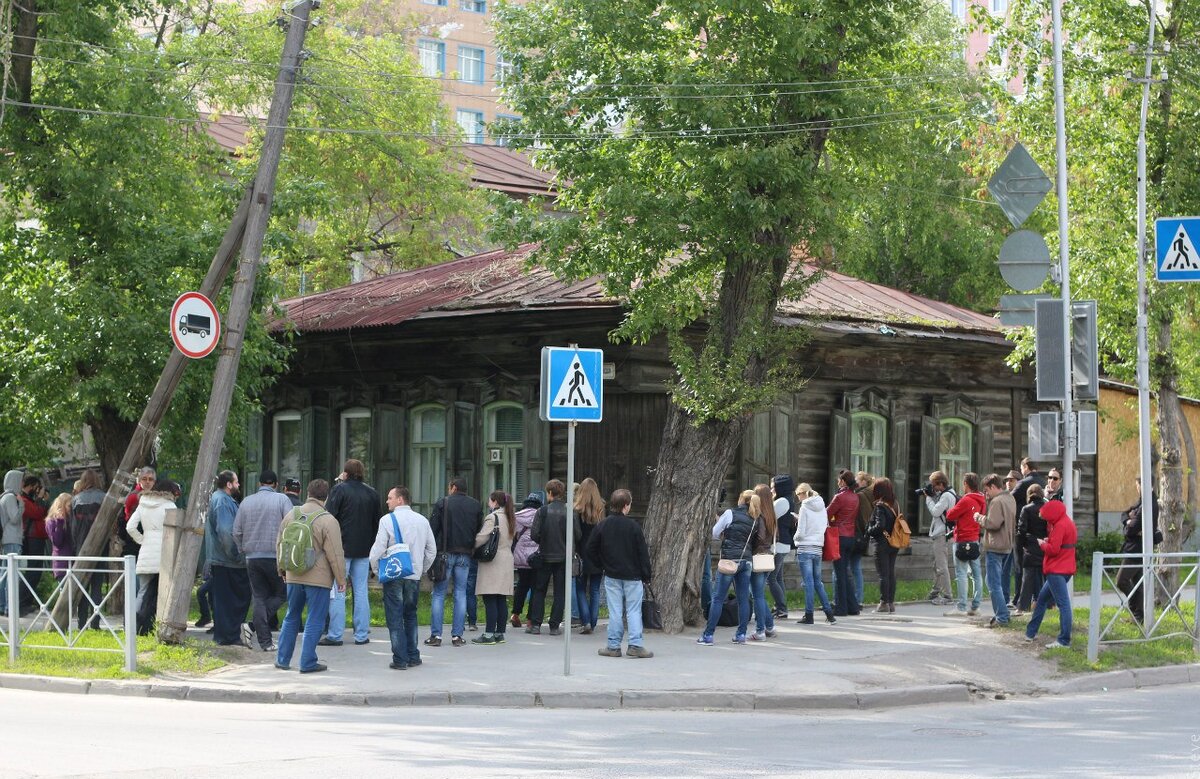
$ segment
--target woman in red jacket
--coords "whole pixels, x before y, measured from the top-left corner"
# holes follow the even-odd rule
[[[1036,606],[1026,630],[1026,641],[1032,642],[1037,634],[1051,599],[1058,605],[1060,616],[1060,628],[1057,640],[1049,645],[1048,649],[1066,648],[1070,646],[1072,623],[1072,610],[1068,583],[1076,570],[1075,550],[1077,539],[1076,526],[1066,512],[1065,504],[1059,501],[1049,500],[1041,507],[1040,514],[1048,523],[1048,537],[1038,541],[1044,555],[1043,566],[1045,581],[1037,599]]]
[[[980,563],[980,526],[974,515],[986,513],[986,499],[980,491],[980,477],[975,473],[969,472],[963,475],[963,495],[946,514],[946,521],[953,529],[955,556],[955,568],[958,596],[957,609],[945,612],[945,616],[977,616],[982,592],[982,577]],[[969,611],[967,606],[968,572],[974,583]]]

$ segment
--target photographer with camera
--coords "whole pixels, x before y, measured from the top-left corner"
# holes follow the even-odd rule
[[[933,587],[927,597],[933,605],[947,605],[953,602],[953,592],[951,588],[949,568],[949,555],[952,547],[946,515],[959,498],[949,484],[947,475],[939,470],[931,473],[927,482],[915,492],[923,499],[932,519],[929,534],[933,549],[933,564],[935,576]]]

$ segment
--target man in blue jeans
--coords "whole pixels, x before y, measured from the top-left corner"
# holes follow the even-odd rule
[[[448,495],[435,503],[430,520],[431,530],[438,552],[446,552],[448,557],[446,578],[434,585],[431,604],[431,633],[424,643],[432,647],[440,647],[444,616],[444,602],[449,582],[453,581],[452,645],[461,647],[465,645],[463,634],[465,629],[468,579],[477,534],[482,527],[483,517],[482,505],[467,493],[466,479],[455,477],[449,484]]]
[[[585,552],[592,564],[604,571],[604,582],[609,614],[606,647],[597,651],[600,656],[622,657],[621,644],[627,625],[628,629],[627,656],[633,658],[651,658],[654,654],[643,646],[642,606],[644,594],[644,584],[652,579],[652,567],[643,531],[636,521],[629,518],[632,501],[631,493],[623,488],[612,492],[609,503],[610,515],[597,525],[590,535]]]
[[[1009,624],[1010,616],[1007,605],[1009,584],[1013,559],[1016,519],[1016,507],[1015,500],[997,474],[990,474],[984,481],[984,493],[988,501],[987,514],[975,517],[983,526],[986,532],[985,538],[987,553],[986,565],[989,594],[994,614],[989,623],[990,627]]]
[[[299,670],[303,674],[327,671],[327,666],[318,661],[316,651],[329,607],[331,591],[335,585],[338,591],[344,593],[346,585],[344,556],[339,524],[325,509],[325,501],[329,491],[328,481],[316,479],[308,484],[308,502],[287,515],[279,527],[278,544],[283,541],[285,529],[294,521],[310,522],[312,543],[315,554],[313,565],[305,571],[278,569],[286,578],[287,612],[280,629],[275,665],[279,670],[289,670],[300,627],[302,612],[306,610]],[[282,565],[289,555],[285,553],[276,557]]]
[[[369,644],[370,622],[370,609],[368,591],[369,552],[375,535],[376,523],[381,506],[377,492],[364,482],[366,466],[358,459],[347,459],[339,483],[335,485],[330,493],[326,508],[336,518],[341,530],[342,544],[345,556],[345,569],[353,599],[353,632],[355,645]],[[321,646],[342,646],[345,627],[346,593],[338,592],[330,604],[328,633],[321,641]]]
[[[379,519],[377,535],[369,554],[370,563],[378,575],[378,563],[392,545],[402,542],[408,546],[414,572],[406,578],[382,583],[383,598],[392,654],[389,667],[396,671],[421,665],[417,631],[417,612],[420,578],[432,566],[436,553],[436,547],[428,520],[410,508],[411,495],[405,486],[395,486],[388,492],[386,503],[390,513]]]

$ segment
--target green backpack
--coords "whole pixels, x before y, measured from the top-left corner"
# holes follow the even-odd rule
[[[294,511],[292,520],[284,528],[280,536],[277,553],[279,564],[287,573],[300,574],[306,573],[314,567],[316,560],[316,553],[312,530],[312,524],[318,516],[329,513],[322,511],[315,515],[306,517],[297,507]]]

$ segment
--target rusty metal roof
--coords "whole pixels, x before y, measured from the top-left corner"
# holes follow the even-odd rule
[[[620,307],[621,300],[605,295],[598,277],[570,283],[559,281],[547,270],[526,268],[526,259],[534,247],[530,243],[511,253],[499,250],[413,270],[403,271],[324,292],[283,301],[286,318],[299,332],[335,331],[356,328],[396,325],[413,320],[527,309],[564,309],[588,307]],[[864,281],[827,270],[802,300],[782,302],[778,313],[784,320],[824,319],[855,322],[899,324],[927,330],[973,332],[995,337],[1004,332],[997,319],[959,307]],[[804,264],[797,269],[806,275],[817,271],[814,265]],[[285,321],[276,321],[271,328],[282,329]]]
[[[502,192],[520,198],[538,195],[552,197],[557,195],[554,173],[536,169],[527,156],[504,147],[476,144],[464,144],[457,147],[459,168],[468,172],[473,185],[485,189]],[[220,114],[206,124],[207,132],[226,153],[238,156],[245,144],[250,125],[248,120],[241,116]]]

